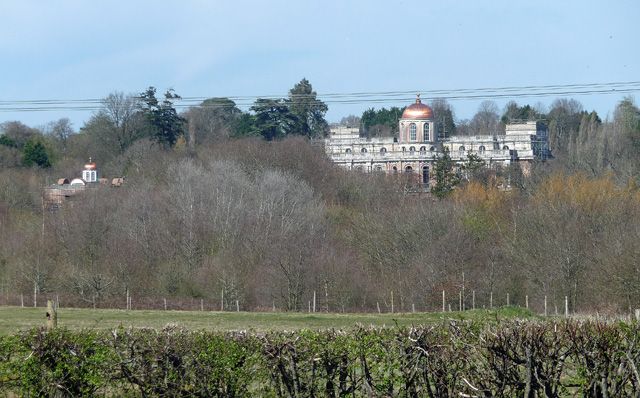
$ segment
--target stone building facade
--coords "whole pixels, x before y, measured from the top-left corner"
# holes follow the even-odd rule
[[[332,128],[329,136],[325,141],[325,150],[330,159],[339,166],[365,172],[414,173],[422,183],[428,186],[433,178],[433,165],[446,149],[454,161],[459,164],[465,163],[469,154],[474,154],[483,159],[488,167],[505,166],[518,161],[526,175],[532,161],[545,159],[548,154],[548,138],[546,129],[535,121],[507,124],[504,134],[498,134],[471,136],[454,136],[440,140],[434,126],[433,109],[422,103],[418,95],[414,104],[407,107],[399,120],[398,138],[366,138],[360,137],[358,128],[338,127]]]

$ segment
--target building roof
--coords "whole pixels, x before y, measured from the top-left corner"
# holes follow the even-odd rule
[[[427,120],[433,119],[433,112],[432,108],[427,105],[423,104],[418,93],[415,103],[407,107],[404,111],[402,115],[402,119]]]
[[[89,159],[89,162],[84,165],[84,170],[96,170],[97,165],[96,164],[96,163],[92,161],[91,156]]]

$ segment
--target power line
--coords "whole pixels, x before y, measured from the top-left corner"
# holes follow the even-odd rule
[[[431,90],[391,91],[331,93],[304,95],[293,95],[298,99],[311,99],[316,98],[326,104],[404,104],[413,101],[415,93],[420,93],[425,100],[445,99],[449,101],[531,98],[539,97],[626,94],[640,91],[640,81],[593,83],[579,84],[526,86],[517,86]],[[97,111],[103,108],[103,99],[48,99],[26,100],[8,100],[0,101],[0,112],[34,112],[57,111]],[[218,108],[234,107],[247,108],[253,105],[257,99],[267,99],[278,100],[285,96],[230,96],[222,98],[230,99],[233,103],[215,103],[200,105],[203,101],[212,97],[186,97],[174,100],[175,109],[185,109],[195,106]]]

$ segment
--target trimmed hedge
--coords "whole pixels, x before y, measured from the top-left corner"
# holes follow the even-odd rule
[[[240,397],[247,396],[286,397],[390,396],[429,397],[475,396],[488,397],[539,396],[556,397],[577,394],[587,396],[638,396],[640,392],[640,328],[638,324],[585,322],[529,322],[506,322],[495,325],[465,323],[407,328],[280,332],[263,334],[190,331],[173,328],[158,330],[71,331],[59,329],[49,332],[39,328],[19,335],[0,337],[0,391],[6,395],[33,396],[144,396]]]

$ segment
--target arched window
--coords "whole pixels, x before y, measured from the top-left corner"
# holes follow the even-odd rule
[[[422,180],[423,184],[429,184],[429,168],[426,166],[425,165],[422,169],[423,171],[422,176]]]
[[[349,154],[350,153],[353,151],[349,148],[348,147],[345,151],[345,153]]]
[[[392,170],[395,175],[398,171],[397,167],[395,166],[394,167],[393,165]]]
[[[462,144],[459,148],[459,152],[464,152],[465,150],[465,148]]]
[[[96,182],[97,180],[97,175],[96,171],[88,170],[84,170],[82,174],[84,174],[83,175],[82,179],[86,181],[84,182]]]
[[[424,141],[426,142],[430,141],[430,127],[428,122],[423,125],[423,133]]]
[[[380,153],[383,155],[385,155],[387,151],[387,149],[383,147],[380,149]]]
[[[376,165],[375,168],[376,171],[382,171],[382,166],[380,165]]]
[[[435,147],[433,146],[431,146],[429,150],[431,151],[429,152],[434,152],[435,151]]]
[[[485,146],[481,145],[478,149],[479,153],[484,153],[485,151]]]
[[[503,148],[503,150],[509,150],[509,147],[506,145],[504,145]]]
[[[366,148],[362,148],[361,151],[361,153],[367,153],[367,149]]]
[[[406,166],[405,168],[405,172],[407,173],[411,173],[413,172],[413,168],[410,166]]]
[[[409,127],[410,137],[410,141],[416,141],[417,137],[416,129],[416,125],[415,123],[411,123]]]
[[[426,148],[427,147],[423,146],[421,147],[420,148],[420,153],[422,154],[426,153]]]
[[[415,147],[413,146],[412,145],[409,149],[410,153],[413,154],[414,154],[415,150]]]
[[[403,153],[404,151],[405,153],[406,149],[403,145],[402,150]]]

